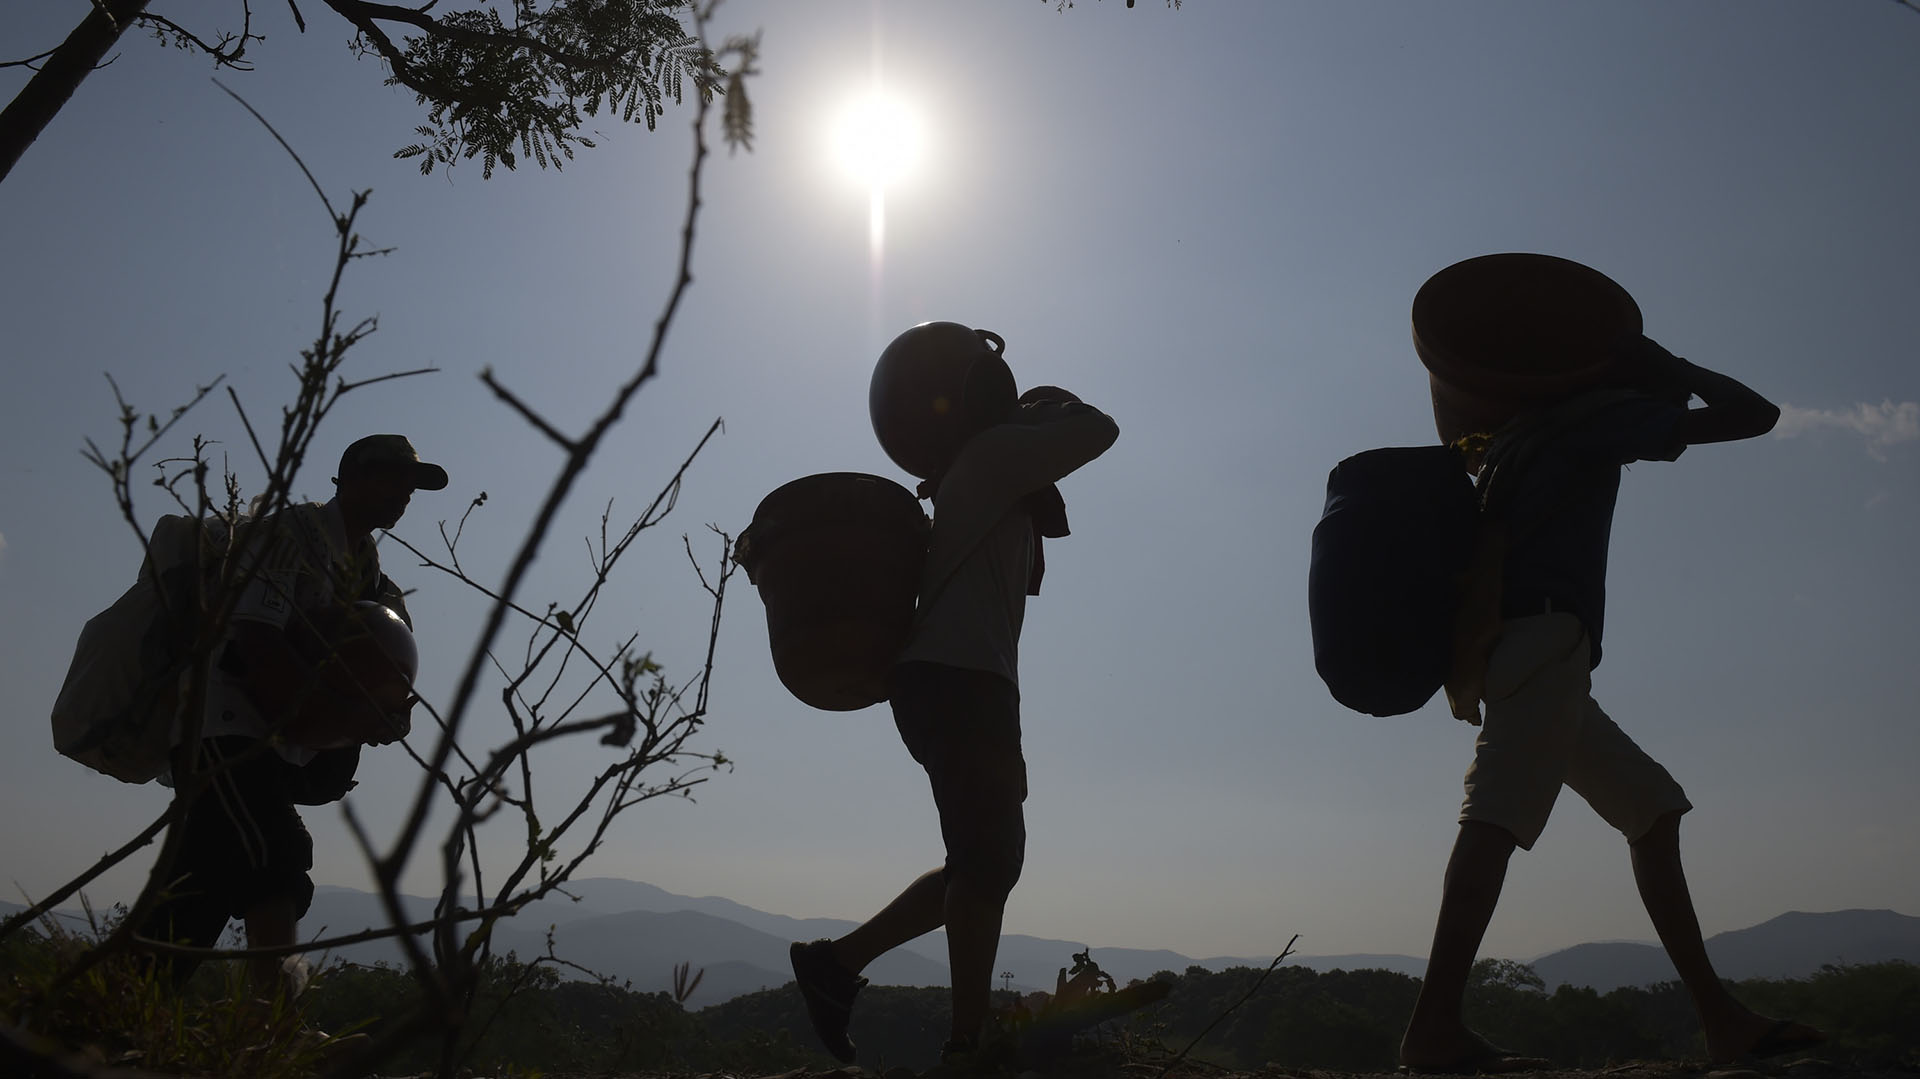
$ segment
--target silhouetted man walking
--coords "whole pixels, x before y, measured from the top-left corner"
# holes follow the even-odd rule
[[[867,983],[858,973],[882,953],[944,925],[947,931],[952,991],[952,1026],[942,1059],[955,1060],[975,1051],[987,1011],[1004,904],[1023,867],[1027,778],[1021,747],[1017,654],[1027,595],[1037,594],[1042,569],[1041,538],[1067,534],[1064,505],[1053,483],[1104,452],[1118,437],[1115,421],[1061,388],[1038,386],[1021,396],[1012,410],[967,439],[946,467],[920,487],[935,500],[934,521],[913,632],[888,681],[889,695],[898,733],[930,778],[946,851],[945,864],[924,874],[871,919],[839,939],[794,944],[790,952],[796,979],[822,1044],[841,1061],[853,1061],[856,1050],[847,1032],[854,995]]]
[[[1494,469],[1490,494],[1501,493],[1499,541],[1506,545],[1496,575],[1470,596],[1462,618],[1460,658],[1447,689],[1456,716],[1480,726],[1426,975],[1399,1052],[1409,1070],[1446,1073],[1513,1072],[1548,1066],[1492,1046],[1466,1026],[1462,1015],[1463,989],[1499,897],[1511,853],[1538,840],[1562,785],[1573,789],[1628,840],[1636,883],[1656,931],[1694,1002],[1713,1062],[1779,1054],[1822,1040],[1811,1027],[1760,1016],[1733,999],[1709,963],[1681,864],[1678,823],[1691,804],[1670,774],[1629,739],[1590,696],[1590,670],[1600,662],[1608,540],[1623,465],[1636,461],[1675,461],[1688,446],[1756,437],[1770,431],[1780,414],[1774,405],[1734,379],[1694,366],[1641,336],[1627,346],[1628,381],[1649,393],[1605,391],[1514,419],[1469,461],[1477,469]],[[1706,408],[1688,409],[1690,396],[1699,396]]]

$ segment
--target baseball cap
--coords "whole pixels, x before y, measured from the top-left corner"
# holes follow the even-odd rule
[[[404,469],[409,473],[414,488],[422,490],[442,490],[449,484],[448,474],[441,466],[422,462],[408,438],[397,434],[377,434],[361,438],[347,447],[339,462],[338,475],[342,477],[371,470]]]

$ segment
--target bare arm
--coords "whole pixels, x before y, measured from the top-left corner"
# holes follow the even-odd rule
[[[1023,496],[1056,481],[1101,455],[1118,437],[1117,423],[1093,407],[1076,403],[1057,418],[1036,424],[1006,423],[980,433],[963,448],[954,465],[941,483],[933,533],[922,578],[922,595],[928,595],[947,577],[987,531]]]
[[[1686,445],[1744,440],[1766,434],[1773,428],[1781,413],[1776,405],[1734,378],[1690,363],[1643,336],[1631,346],[1629,362],[1639,370],[1639,384],[1662,396],[1669,392],[1699,397],[1706,407],[1687,410],[1676,432]]]
[[[1733,441],[1764,435],[1772,430],[1780,416],[1779,407],[1734,378],[1682,361],[1686,377],[1685,386],[1707,406],[1699,409],[1690,409],[1680,423],[1679,434],[1689,444]]]
[[[1117,440],[1118,428],[1113,419],[1093,407],[1077,402],[1065,407],[1055,406],[1055,414],[1039,423],[1006,423],[983,432],[964,448],[954,470],[972,472],[978,480],[998,489],[1009,503],[1018,496],[1057,481],[1104,453]]]

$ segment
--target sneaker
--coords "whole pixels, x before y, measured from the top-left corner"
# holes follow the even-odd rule
[[[1011,1045],[998,1040],[983,1045],[979,1038],[956,1038],[946,1042],[941,1049],[940,1062],[922,1073],[920,1079],[1005,1079],[1015,1074],[1017,1061]]]
[[[356,1032],[344,1035],[331,1035],[317,1028],[305,1027],[301,1032],[301,1040],[304,1047],[312,1051],[316,1062],[333,1063],[351,1054],[361,1052],[372,1044],[371,1036],[365,1032]]]
[[[833,957],[830,941],[825,938],[808,943],[796,942],[790,946],[790,959],[796,983],[802,995],[814,1030],[827,1051],[842,1063],[852,1063],[856,1057],[856,1049],[847,1032],[854,998],[860,989],[868,984],[867,979],[844,968]]]

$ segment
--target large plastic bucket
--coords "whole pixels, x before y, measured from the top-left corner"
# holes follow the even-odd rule
[[[844,472],[812,475],[781,486],[763,499],[738,543],[736,556],[765,603],[770,646],[777,676],[798,699],[815,708],[846,712],[886,700],[885,680],[909,633],[931,524],[912,492],[879,476]]]
[[[1464,260],[1435,273],[1416,294],[1411,312],[1415,349],[1428,370],[1436,425],[1443,443],[1477,432],[1491,433],[1520,411],[1613,381],[1618,342],[1643,332],[1641,312],[1630,294],[1608,276],[1577,262],[1545,254],[1497,253]]]

